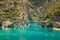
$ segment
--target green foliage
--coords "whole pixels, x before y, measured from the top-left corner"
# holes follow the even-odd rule
[[[24,12],[24,10],[25,10],[27,15],[28,15],[27,20],[29,18],[32,19],[33,21],[48,21],[48,22],[40,24],[42,25],[42,27],[47,27],[47,28],[51,28],[52,29],[52,27],[55,27],[56,26],[56,27],[59,27],[60,25],[57,24],[56,23],[53,23],[49,21],[53,21],[53,22],[56,22],[56,19],[58,19],[58,16],[60,18],[60,0],[27,0],[28,1],[26,5],[26,2],[23,4],[23,1],[25,1],[25,0],[21,0],[21,3],[20,3],[20,0],[0,0],[0,19],[4,18],[3,19],[6,18],[6,21],[7,19],[10,19],[10,20],[18,20],[17,17],[20,17],[20,14],[17,13],[21,13],[21,11]],[[21,14],[22,16],[26,16]],[[23,18],[23,20],[26,20]],[[24,6],[26,7],[24,8]],[[30,16],[32,16],[30,17]],[[24,9],[24,10],[23,9]],[[26,9],[26,10],[25,9]],[[19,21],[20,21],[20,20]]]
[[[29,2],[29,7],[34,11],[31,11],[32,15],[35,15],[35,16],[32,17],[32,19],[37,21],[44,21],[50,19],[51,16],[54,16],[53,12],[54,13],[55,10],[55,6],[57,6],[55,5],[55,1],[54,0],[29,0],[30,2]],[[37,14],[39,14],[37,15]],[[35,5],[36,4],[36,5]],[[36,15],[35,14],[36,14]]]
[[[54,14],[56,17],[60,17],[60,11],[56,11]]]
[[[15,6],[13,6],[17,4],[10,4],[14,1],[12,0],[8,1],[10,0],[5,1],[7,0],[3,0],[0,4],[0,20],[2,18],[6,18],[6,21],[8,19],[12,20],[16,20],[17,16],[16,17],[17,11],[17,10]]]
[[[29,13],[27,14],[28,15],[30,12],[32,17],[33,21],[45,21],[45,20],[51,20],[52,21],[52,20],[55,21],[56,17],[60,17],[60,1],[59,0],[56,0],[56,1],[55,0],[28,0],[27,6],[28,5],[28,8],[25,8],[28,9]],[[8,18],[12,20],[14,19],[15,20],[17,18],[18,8],[17,8],[19,5],[22,6],[22,9],[24,4],[19,3],[19,1],[16,0],[0,0],[0,18],[7,18],[8,19]],[[30,11],[30,9],[32,10]],[[53,17],[53,19],[51,19]],[[29,8],[29,9],[28,9]],[[23,10],[22,10],[23,11]],[[27,11],[27,10],[26,10]],[[19,16],[19,15],[18,16]]]

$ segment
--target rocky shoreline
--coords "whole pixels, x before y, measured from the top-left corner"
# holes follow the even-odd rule
[[[53,30],[60,30],[60,28],[53,28]]]

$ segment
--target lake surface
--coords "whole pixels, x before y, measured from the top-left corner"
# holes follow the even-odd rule
[[[55,31],[44,29],[46,28],[42,28],[38,27],[40,25],[35,25],[38,23],[30,23],[30,26],[27,26],[23,29],[25,30],[20,29],[16,29],[6,30],[0,30],[0,40],[60,40],[60,31],[56,31],[55,29]]]

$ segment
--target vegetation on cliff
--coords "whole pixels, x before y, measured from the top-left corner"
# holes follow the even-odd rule
[[[53,21],[54,23],[53,24],[55,25],[55,22],[59,22],[60,24],[60,0],[0,0],[0,18],[1,20],[0,21],[5,20],[9,20],[22,21],[20,20],[27,21],[32,21],[36,22],[41,21],[49,21],[47,22]]]

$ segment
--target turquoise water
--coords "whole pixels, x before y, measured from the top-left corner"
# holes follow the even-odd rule
[[[5,30],[0,30],[0,40],[60,40],[60,31],[56,31],[46,30],[48,29],[37,27],[40,26],[36,24],[38,23],[30,23],[30,24],[29,28],[27,25],[26,28],[24,30],[18,29]]]

